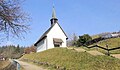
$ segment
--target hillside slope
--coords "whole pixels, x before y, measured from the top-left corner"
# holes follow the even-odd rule
[[[106,44],[108,44],[108,48],[111,48],[120,47],[120,38],[112,38],[108,39],[101,41],[97,43],[95,43],[106,48]]]
[[[69,50],[65,48],[56,48],[48,50],[38,53],[27,54],[22,57],[21,60],[27,59],[29,60],[33,60],[39,62],[46,62],[52,65],[52,69],[55,65],[62,67],[66,68],[64,69],[73,70],[120,70],[120,60],[118,59],[106,56],[93,56],[85,52],[78,52],[74,50]]]
[[[120,38],[118,37],[118,38],[110,38],[110,39],[102,40],[98,42],[88,46],[88,47],[94,46],[94,45],[97,45],[102,47],[107,48],[106,45],[108,45],[108,49],[117,48],[120,47]],[[104,50],[105,49],[97,48],[98,47],[91,48],[86,50],[96,50],[103,53],[106,54],[108,51]],[[110,51],[111,54],[120,54],[120,49],[115,49],[115,50],[112,50]],[[86,48],[85,49],[86,49]]]

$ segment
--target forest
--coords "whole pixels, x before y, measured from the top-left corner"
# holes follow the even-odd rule
[[[1,46],[0,49],[0,55],[4,56],[5,58],[9,58],[16,59],[21,57],[22,55],[31,53],[32,52],[36,52],[36,50],[34,46],[27,47],[23,46],[16,45],[18,46],[12,45],[8,45],[10,46]]]

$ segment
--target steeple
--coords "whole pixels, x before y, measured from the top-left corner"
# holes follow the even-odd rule
[[[51,26],[56,23],[57,23],[58,19],[57,20],[55,9],[53,5],[52,16],[52,17],[50,21],[51,21]]]
[[[52,14],[52,18],[56,18],[56,14],[54,6],[53,7]]]

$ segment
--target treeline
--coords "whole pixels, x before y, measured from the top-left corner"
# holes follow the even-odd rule
[[[0,54],[7,58],[17,58],[21,57],[24,52],[25,47],[20,47],[18,44],[17,46],[13,45],[8,45],[10,46],[1,46],[0,49]]]
[[[26,47],[21,46],[17,45],[18,46],[12,45],[8,45],[10,46],[1,46],[0,49],[0,55],[2,55],[6,58],[15,58],[16,59],[21,57],[22,55],[31,53],[32,52],[36,52],[36,50],[34,46]]]

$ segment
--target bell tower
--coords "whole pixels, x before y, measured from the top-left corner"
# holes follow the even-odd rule
[[[51,21],[51,26],[55,24],[56,22],[57,24],[58,18],[57,20],[55,9],[53,5],[52,16],[52,17],[50,21]]]

